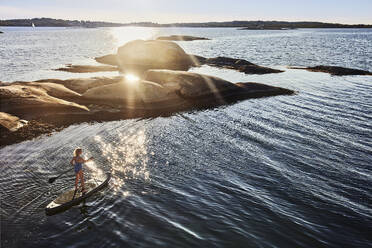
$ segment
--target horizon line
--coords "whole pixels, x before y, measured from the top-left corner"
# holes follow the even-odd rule
[[[268,20],[261,19],[253,20],[236,20],[238,19],[233,20],[215,21],[193,22],[184,22],[180,21],[176,22],[171,22],[165,23],[150,21],[139,21],[123,22],[95,20],[73,19],[65,19],[49,17],[34,17],[30,18],[24,18],[4,19],[0,19],[0,21],[21,20],[44,19],[50,19],[67,21],[94,22],[110,23],[115,24],[120,24],[125,25],[132,24],[149,23],[161,25],[185,24],[196,24],[213,23],[217,23],[240,22],[282,22],[295,23],[299,22],[318,23],[335,24],[346,25],[372,25],[372,23],[352,23],[354,24],[348,23],[334,22],[330,21],[328,22],[320,21],[298,20],[294,21],[282,20],[274,20],[276,19]]]

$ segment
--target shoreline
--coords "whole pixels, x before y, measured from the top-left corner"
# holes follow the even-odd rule
[[[42,27],[78,27],[87,28],[110,27],[127,27],[131,26],[140,27],[172,27],[205,28],[212,27],[217,28],[221,27],[238,28],[254,28],[254,29],[266,27],[273,28],[372,28],[372,24],[347,24],[311,21],[278,21],[246,20],[242,21],[236,20],[232,21],[196,22],[190,23],[192,22],[165,23],[164,24],[152,22],[141,22],[121,23],[97,21],[89,21],[67,20],[41,17],[43,18],[22,19],[0,20],[0,26],[26,26],[33,27],[31,26]]]
[[[268,92],[270,91],[263,91],[249,92],[245,91],[237,92],[233,90],[224,92],[223,98],[216,98],[215,94],[206,95],[201,99],[197,97],[188,99],[180,105],[171,107],[149,108],[153,104],[145,105],[141,108],[128,108],[114,109],[110,106],[111,112],[99,110],[92,113],[85,113],[81,112],[74,113],[39,116],[28,121],[28,124],[12,132],[3,132],[1,138],[0,149],[6,146],[41,137],[44,135],[49,135],[54,132],[58,132],[72,125],[86,123],[102,122],[142,118],[168,117],[182,112],[199,111],[209,109],[217,108],[223,105],[231,105],[243,100],[257,98],[274,96],[279,95],[292,95],[297,93],[293,91],[276,87],[271,87],[279,91]],[[247,83],[237,83],[242,88]],[[162,106],[169,106],[169,102],[164,102]],[[257,87],[262,87],[262,84],[256,84]],[[83,102],[78,103],[83,105]]]

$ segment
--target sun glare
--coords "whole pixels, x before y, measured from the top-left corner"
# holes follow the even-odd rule
[[[126,81],[130,83],[134,83],[138,81],[139,81],[139,77],[135,76],[137,75],[130,74],[126,74],[125,77]]]
[[[130,27],[114,27],[116,28],[111,28],[110,32],[112,36],[113,40],[113,42],[117,47],[121,46],[130,41],[132,41],[138,39],[148,40],[158,36],[158,30],[154,28]]]

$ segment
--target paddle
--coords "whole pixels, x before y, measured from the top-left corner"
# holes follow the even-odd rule
[[[71,168],[67,170],[60,174],[59,176],[50,178],[48,181],[50,183],[52,183],[57,179],[66,173],[72,170]]]

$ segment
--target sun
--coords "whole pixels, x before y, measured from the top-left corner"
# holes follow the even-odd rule
[[[133,74],[126,74],[125,77],[126,81],[130,83],[134,83],[139,81],[140,79],[140,78]]]

